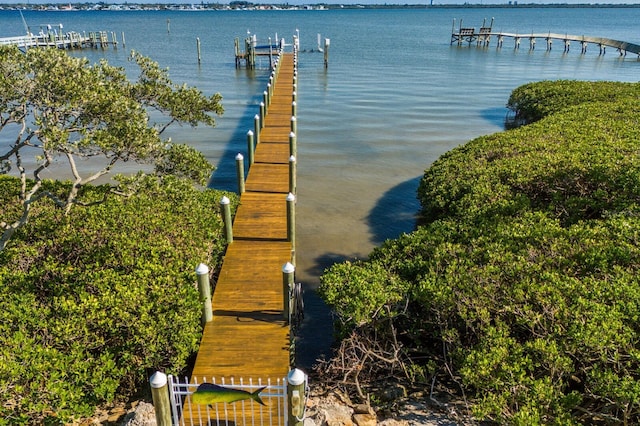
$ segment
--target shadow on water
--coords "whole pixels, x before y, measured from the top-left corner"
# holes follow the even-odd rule
[[[262,100],[262,92],[255,92],[249,100],[247,106],[241,114],[237,125],[227,143],[225,149],[220,156],[218,162],[209,182],[209,187],[212,188],[234,192],[238,190],[236,172],[235,158],[238,153],[242,153],[245,158],[245,171],[248,171],[247,158],[247,132],[254,129],[254,116],[260,112],[260,103]],[[252,69],[238,68],[236,72],[239,78],[245,78],[249,81],[255,81],[259,86],[263,81],[266,88],[269,74],[268,69]],[[245,76],[240,76],[241,72]]]
[[[401,183],[390,189],[379,199],[367,218],[372,235],[371,240],[374,244],[380,244],[386,240],[392,238],[396,238],[403,233],[415,230],[420,207],[417,197],[417,190],[421,177],[417,177]]]
[[[367,217],[368,223],[373,235],[372,240],[375,244],[379,244],[388,239],[397,237],[404,232],[410,232],[415,229],[420,206],[415,194],[421,178],[420,176],[397,185],[385,193],[378,201]],[[320,358],[329,358],[333,342],[333,318],[328,307],[313,288],[306,288],[304,295],[304,310],[305,316],[296,336],[296,365],[308,371]],[[326,253],[315,259],[312,267],[307,270],[310,276],[321,276],[325,270],[333,264],[346,261],[358,257],[334,253]]]
[[[481,117],[488,122],[504,128],[505,127],[505,123],[509,116],[509,109],[505,107],[496,107],[494,108],[488,108],[481,111]]]
[[[333,319],[330,309],[319,296],[315,288],[310,288],[306,286],[303,294],[304,306],[304,318],[296,332],[296,366],[309,372],[319,359],[329,359],[334,339]],[[343,262],[353,257],[335,253],[327,253],[315,259],[314,266],[307,271],[309,276],[320,277],[325,269],[335,263]]]

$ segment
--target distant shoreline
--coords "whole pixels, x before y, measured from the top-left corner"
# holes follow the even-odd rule
[[[554,8],[577,9],[581,8],[608,9],[640,8],[640,4],[607,4],[603,3],[593,4],[580,4],[554,3],[543,4],[531,3],[519,3],[515,0],[509,3],[497,4],[470,3],[460,4],[342,4],[312,3],[301,5],[270,3],[254,3],[247,1],[232,1],[228,4],[214,3],[185,4],[171,3],[137,3],[133,2],[113,3],[46,3],[37,4],[21,3],[0,3],[0,10],[60,11],[92,11],[97,10],[101,11],[118,10],[180,10],[323,10],[366,9],[501,9]]]

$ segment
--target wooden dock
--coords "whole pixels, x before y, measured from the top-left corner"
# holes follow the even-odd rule
[[[254,161],[250,166],[233,224],[233,240],[228,246],[212,299],[213,320],[206,324],[191,379],[192,384],[216,379],[216,383],[240,383],[241,377],[246,383],[286,378],[290,369],[291,345],[291,329],[284,310],[283,265],[293,261],[294,245],[288,234],[287,196],[291,193],[289,172],[292,104],[294,98],[294,54],[280,53],[275,73],[276,77],[264,122],[256,141]],[[284,424],[284,413],[275,407],[262,407],[253,402],[242,404],[248,417],[242,423],[264,424],[257,416],[264,417],[264,410],[269,411],[271,423]],[[181,424],[206,424],[210,415],[214,425],[218,420],[227,425],[224,415],[200,406],[200,410],[184,410]],[[188,398],[184,406],[191,403]],[[239,424],[234,419],[231,424]]]
[[[267,56],[271,58],[270,63],[273,63],[273,58],[280,49],[284,48],[284,39],[278,39],[277,35],[275,36],[273,42],[271,38],[264,42],[259,42],[255,34],[253,36],[249,36],[244,39],[244,48],[240,48],[240,42],[239,38],[235,38],[235,60],[236,68],[238,68],[244,63],[245,67],[250,69],[256,67],[256,61],[258,56]]]
[[[497,41],[497,47],[502,48],[505,38],[513,39],[514,45],[514,49],[518,50],[523,39],[528,40],[529,50],[534,50],[538,40],[544,41],[546,50],[550,52],[554,41],[560,41],[563,52],[568,53],[570,50],[571,43],[578,43],[582,54],[586,53],[589,44],[597,46],[599,50],[599,55],[605,55],[607,46],[616,49],[620,56],[625,56],[629,52],[640,56],[640,45],[633,43],[600,37],[581,36],[555,33],[533,33],[526,34],[502,32],[493,31],[493,18],[490,25],[486,27],[486,20],[480,28],[476,31],[475,27],[463,27],[460,19],[458,29],[456,29],[454,19],[451,36],[451,44],[457,43],[459,46],[465,43],[471,44],[475,42],[477,46],[488,47],[492,38],[495,37]]]
[[[9,37],[0,38],[0,45],[14,45],[21,49],[38,48],[80,49],[87,48],[105,48],[109,46],[117,47],[118,43],[115,33],[111,32],[111,40],[107,31],[97,31],[95,32],[85,33],[81,34],[76,32],[58,33],[51,32],[35,35],[31,34],[23,36]],[[124,44],[124,33],[123,36],[122,34]]]

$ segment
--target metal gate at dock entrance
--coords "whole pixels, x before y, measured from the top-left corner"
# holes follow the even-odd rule
[[[233,380],[217,382],[215,378],[210,381],[205,379],[199,383],[196,378],[192,383],[187,377],[182,379],[169,375],[168,380],[173,426],[273,426],[278,425],[283,426],[287,425],[287,381],[284,377],[275,381],[269,380],[247,381],[240,379],[239,383]],[[202,405],[193,403],[190,397],[202,383],[211,383],[251,393],[263,387],[266,387],[259,395],[267,406],[262,406],[249,399],[230,403],[218,403],[211,405]]]

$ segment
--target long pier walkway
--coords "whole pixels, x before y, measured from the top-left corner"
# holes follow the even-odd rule
[[[49,32],[48,34],[42,33],[38,35],[31,34],[22,36],[8,37],[0,38],[0,45],[14,45],[21,49],[41,47],[50,47],[62,49],[105,48],[110,45],[116,47],[118,43],[115,33],[111,32],[111,41],[106,31],[100,31],[96,32],[90,32],[89,35],[77,33],[78,32],[58,33]],[[123,36],[122,34],[124,44],[124,33]]]
[[[281,52],[276,69],[276,77],[263,118],[265,122],[257,130],[254,161],[250,166],[233,224],[233,240],[228,246],[212,299],[213,319],[206,324],[191,379],[192,383],[215,380],[217,384],[245,383],[281,379],[286,377],[290,369],[291,338],[289,322],[285,319],[283,281],[283,265],[293,262],[294,245],[288,234],[288,198],[291,192],[290,183],[292,119],[292,105],[295,98],[294,54]],[[272,422],[278,424],[286,414],[266,400],[267,408],[249,400],[243,405],[250,408],[248,416],[255,419],[240,422],[248,424],[265,424],[256,418],[267,410]],[[210,414],[214,425],[223,415],[205,407],[184,409],[182,424],[206,424]]]
[[[514,49],[519,49],[522,39],[528,40],[529,50],[535,50],[536,40],[543,40],[547,51],[551,51],[553,41],[561,41],[563,52],[568,53],[572,42],[580,43],[580,50],[582,54],[586,53],[588,44],[592,44],[598,46],[600,55],[606,54],[606,47],[611,47],[617,50],[620,56],[626,56],[627,52],[634,53],[640,56],[640,45],[633,43],[600,37],[595,37],[580,35],[572,35],[556,33],[519,33],[497,32],[492,30],[493,19],[490,26],[485,26],[486,22],[480,27],[478,31],[473,27],[463,27],[461,19],[457,31],[454,20],[451,37],[451,44],[457,43],[459,45],[465,42],[471,45],[474,41],[479,46],[487,47],[492,37],[497,38],[497,48],[502,47],[505,38],[512,38],[514,42]]]

